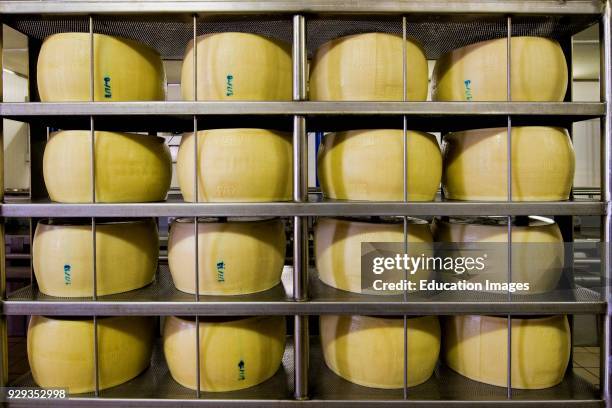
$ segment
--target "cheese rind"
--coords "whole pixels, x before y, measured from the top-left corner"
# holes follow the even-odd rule
[[[334,199],[382,201],[402,201],[404,197],[403,173],[404,169],[403,149],[403,131],[394,129],[381,129],[377,130],[354,130],[327,134],[320,146],[318,154],[318,174],[324,196]],[[439,186],[442,173],[442,155],[435,137],[427,133],[415,131],[407,131],[407,166],[406,170],[408,201],[429,201],[434,199]]]
[[[562,381],[570,359],[571,336],[567,317],[562,315],[540,318],[512,319],[511,370],[512,387],[520,389],[540,389],[554,386]],[[462,375],[476,381],[498,386],[507,387],[507,319],[502,317],[467,315],[446,317],[444,336],[444,356],[448,366]]]
[[[93,34],[94,58],[93,69],[94,101],[153,101],[165,99],[165,74],[160,55],[155,51],[132,40],[100,34]],[[37,69],[37,83],[41,102],[80,101],[91,101],[90,80],[91,76],[90,37],[88,33],[61,33],[48,36],[42,44],[38,58]]]
[[[235,32],[226,32],[202,35],[197,38],[197,100],[222,100],[287,101],[292,100],[292,70],[291,47],[279,41],[255,34]],[[193,73],[193,39],[187,46],[182,66],[181,77],[181,92],[184,100],[194,100]]]
[[[170,186],[172,169],[172,161],[169,149],[163,138],[145,135],[113,132],[95,131],[95,168],[96,202],[139,202],[160,201],[165,199]],[[43,176],[51,200],[66,203],[92,203],[91,146],[90,131],[80,130],[57,131],[51,134],[45,148],[43,159]]]
[[[452,51],[444,55],[436,61],[432,78],[432,100],[437,101],[507,101],[507,38],[502,38],[475,43]],[[512,37],[511,46],[511,101],[563,101],[568,86],[568,69],[564,54],[558,42],[547,38],[524,36],[526,37]]]
[[[293,161],[291,135],[287,133],[263,129],[213,129],[198,132],[198,202],[258,202],[291,200],[293,187],[292,170]],[[180,187],[184,200],[190,202],[194,202],[194,133],[185,133],[182,138],[178,154],[176,170]]]
[[[404,238],[402,221],[397,219],[387,222],[379,222],[367,219],[360,220],[333,218],[319,218],[314,229],[315,260],[319,279],[326,284],[335,288],[356,293],[362,293],[361,265],[362,247],[362,242],[403,242]],[[423,221],[414,219],[408,224],[408,242],[419,243],[418,248],[408,248],[408,254],[415,257],[424,254],[429,255],[433,250],[433,239],[429,225]],[[433,271],[421,269],[408,277],[409,281],[417,282],[422,279],[429,279],[433,277]],[[391,282],[392,272],[386,272],[380,277]],[[401,291],[386,290],[379,293],[387,295],[401,293]],[[405,276],[402,271],[401,277]]]
[[[27,344],[28,358],[33,378],[37,385],[43,388],[67,388],[69,393],[79,393],[90,392],[95,389],[94,338],[93,320],[76,318],[52,318],[41,316],[32,316],[27,333]],[[101,390],[121,384],[137,376],[149,366],[151,356],[154,330],[154,318],[146,317],[102,317],[98,319],[98,346],[99,386]]]
[[[286,325],[284,316],[262,317],[254,317],[234,319],[224,318],[200,318],[199,332],[200,346],[200,390],[217,392],[238,390],[251,387],[261,383],[273,376],[280,366],[285,347]],[[195,321],[171,316],[166,319],[163,336],[163,344],[165,357],[172,376],[179,384],[191,389],[196,389]]]
[[[315,53],[310,74],[310,99],[325,101],[354,100],[377,101],[402,101],[404,96],[403,82],[403,48],[401,36],[384,33],[374,32],[345,36],[332,40],[322,45]],[[408,39],[406,43],[406,69],[407,101],[422,101],[427,98],[428,78],[428,65],[423,49],[414,39]]]
[[[320,320],[320,328],[322,347],[326,365],[336,374],[349,381],[367,387],[390,389],[402,388],[404,383],[404,330],[402,317],[388,318],[365,316],[353,316],[321,315]],[[408,317],[407,322],[408,353],[407,386],[415,386],[428,380],[433,373],[439,356],[441,338],[439,321],[435,315],[424,317]]]
[[[537,294],[551,291],[556,288],[563,272],[565,250],[560,229],[552,219],[537,217],[529,217],[527,225],[513,225],[511,238],[512,248],[512,282],[529,284],[529,290],[520,294]],[[434,238],[436,242],[454,243],[481,243],[482,252],[488,255],[484,262],[486,267],[481,271],[473,270],[466,274],[456,274],[452,272],[444,272],[442,278],[452,281],[465,279],[473,283],[481,283],[486,290],[486,281],[498,283],[508,282],[508,266],[507,245],[496,245],[491,243],[508,243],[508,231],[507,222],[503,222],[502,218],[487,218],[481,217],[474,219],[452,219],[448,221],[436,219],[433,225]],[[466,245],[461,248],[448,252],[448,256],[464,257],[472,255]]]
[[[155,274],[159,252],[159,245],[157,225],[151,218],[136,221],[114,222],[99,222],[96,226],[96,239],[97,295],[106,295],[130,291],[147,285],[153,281]],[[93,249],[91,224],[55,224],[47,222],[38,222],[33,242],[33,260],[34,270],[40,291],[47,295],[61,297],[87,297],[93,295]]]
[[[507,128],[499,128],[477,129],[445,134],[442,145],[444,168],[442,184],[446,198],[457,200],[507,201],[508,197],[507,180],[508,176],[507,143]],[[575,153],[567,130],[562,128],[537,126],[512,127],[512,201],[555,201],[568,199],[573,181],[575,165]]]
[[[203,221],[198,224],[199,284],[199,293],[207,295],[230,295],[245,294],[263,291],[272,288],[280,282],[284,262],[286,241],[284,225],[280,219],[268,219],[252,221],[244,221],[238,219],[225,222]],[[175,287],[184,292],[195,293],[194,263],[195,245],[193,220],[175,220],[170,229],[168,245],[168,262]]]

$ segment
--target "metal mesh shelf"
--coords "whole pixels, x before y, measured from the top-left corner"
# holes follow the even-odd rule
[[[494,313],[499,314],[604,313],[606,305],[598,292],[582,287],[542,295],[526,296],[514,296],[510,302],[505,295],[477,292],[445,292],[429,296],[410,294],[407,303],[399,296],[381,296],[356,294],[335,289],[326,285],[319,280],[314,269],[310,273],[310,298],[308,302],[296,302],[291,299],[292,289],[292,267],[285,266],[281,284],[267,291],[250,295],[221,297],[201,295],[200,302],[195,302],[193,295],[180,292],[173,286],[167,265],[161,265],[156,282],[142,289],[120,294],[100,297],[98,302],[87,298],[56,298],[44,295],[28,286],[9,295],[3,306],[5,314],[12,315],[44,314],[49,315],[194,315],[276,315],[363,314],[387,315],[392,314],[441,314]]]
[[[506,400],[505,389],[476,382],[463,377],[442,365],[438,367],[432,378],[423,384],[409,389],[408,401],[403,400],[402,390],[385,390],[368,388],[353,384],[336,375],[325,366],[318,337],[312,336],[310,349],[312,358],[311,375],[312,392],[308,401],[291,400],[294,370],[292,338],[288,337],[282,367],[271,379],[256,387],[235,392],[221,393],[203,393],[200,400],[195,399],[194,392],[181,386],[172,379],[159,346],[154,351],[151,367],[138,377],[122,385],[101,392],[99,399],[90,394],[73,395],[67,400],[56,402],[63,405],[86,406],[128,406],[139,403],[149,406],[203,405],[216,406],[220,404],[236,406],[306,405],[311,406],[403,406],[407,404],[445,407],[452,405],[474,406],[480,404],[490,404]],[[569,372],[562,383],[552,388],[540,390],[514,390],[512,399],[525,405],[544,403],[548,406],[563,406],[600,407],[604,404],[598,399],[597,388]],[[21,387],[36,386],[29,373],[11,385]],[[54,401],[28,401],[29,405],[40,404],[53,406]]]
[[[408,19],[407,36],[416,39],[422,44],[428,59],[436,59],[446,52],[476,42],[496,38],[504,38],[506,31],[502,1],[495,2],[489,1],[490,13],[497,16],[483,16],[466,10],[461,14],[411,14]],[[94,32],[134,39],[156,49],[164,59],[179,60],[183,58],[186,45],[192,37],[191,15],[186,13],[158,14],[107,15],[102,10],[94,19]],[[307,51],[310,56],[319,46],[332,39],[351,34],[375,31],[402,35],[401,16],[376,16],[373,11],[376,7],[372,1],[368,17],[355,16],[345,17],[315,16],[309,19],[307,30]],[[551,10],[533,8],[533,16],[517,16],[514,23],[513,36],[542,36],[559,40],[576,33],[596,22],[598,17],[589,6],[588,2],[582,2],[583,9],[573,10],[579,4],[575,1],[565,2],[567,15],[552,15]],[[198,34],[233,31],[254,33],[270,37],[290,44],[292,40],[292,26],[290,16],[283,16],[283,8],[276,9],[274,15],[265,15],[266,4],[258,4],[258,9],[251,10],[251,14],[260,11],[264,16],[244,16],[236,13],[230,16],[219,16],[203,14],[197,25]],[[6,16],[6,23],[32,38],[41,40],[52,34],[69,31],[76,32],[89,32],[87,13],[78,15],[72,8],[72,15],[51,15],[19,14]],[[350,9],[351,5],[338,3],[334,9],[327,5],[328,10],[321,10],[322,14],[329,12],[337,14]],[[305,11],[309,8],[316,12],[317,5],[308,6],[300,2],[295,7]],[[0,2],[0,12],[6,12],[10,2]],[[398,3],[398,11],[412,12],[407,4],[404,9]],[[557,2],[555,14],[562,12]],[[57,2],[69,7],[71,2]],[[448,7],[437,12],[453,10]],[[490,6],[496,2],[498,10]],[[456,2],[459,10],[462,2]],[[274,2],[277,7],[283,3]]]

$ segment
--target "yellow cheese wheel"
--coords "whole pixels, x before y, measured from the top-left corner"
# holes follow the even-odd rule
[[[284,316],[254,317],[233,319],[229,318],[201,317],[199,327],[200,351],[200,390],[205,391],[234,391],[254,386],[265,381],[274,375],[280,366],[285,347],[286,325]],[[163,344],[165,357],[172,376],[178,383],[188,388],[196,389],[196,353],[195,320],[170,316],[166,319],[163,336]]]
[[[95,388],[94,337],[93,319],[89,318],[53,318],[41,316],[32,316],[27,335],[27,346],[28,358],[33,378],[37,385],[44,388],[67,388],[70,393],[92,392]],[[110,317],[98,319],[98,343],[99,387],[105,389],[121,384],[135,377],[149,366],[152,349],[155,319],[150,317],[126,317]]]
[[[403,187],[403,130],[380,129],[378,130],[354,130],[327,134],[320,146],[318,157],[318,174],[324,196],[334,199],[386,201],[400,201],[404,200]],[[442,156],[437,142],[434,136],[425,132],[407,131],[407,188],[409,201],[428,201],[434,199],[439,186],[442,172]]]
[[[448,199],[465,200],[504,201],[508,200],[507,178],[507,128],[478,129],[452,133],[445,135],[442,145],[444,160],[444,168],[442,183],[445,195]],[[512,128],[512,201],[548,201],[567,200],[572,186],[575,166],[575,153],[566,129],[554,127],[528,126]]]
[[[279,219],[253,219],[235,218],[224,222],[218,219],[204,219],[198,222],[199,293],[209,295],[230,295],[245,294],[263,291],[272,288],[280,282],[285,256],[286,237],[283,222]],[[195,244],[193,218],[175,220],[170,229],[168,245],[168,261],[174,284],[182,292],[195,293]]]
[[[219,129],[198,131],[198,202],[250,202],[283,201],[291,200],[293,187],[292,172],[292,140],[290,134],[271,130],[242,128],[244,129]],[[180,187],[184,200],[190,202],[194,201],[194,138],[192,132],[183,135],[179,149],[176,168]]]
[[[559,315],[540,318],[512,318],[511,364],[511,379],[513,388],[524,389],[540,389],[554,386],[561,382],[569,362],[571,342],[570,328],[566,316]],[[446,317],[444,336],[444,354],[447,365],[460,374],[476,381],[503,387],[507,386],[507,319],[503,317],[469,315]]]
[[[402,76],[403,70],[403,55],[402,36],[374,32],[346,36],[335,39],[324,44],[318,49],[313,59],[310,77],[310,100],[346,100],[403,101],[404,93]],[[423,49],[415,40],[408,39],[406,45],[406,63],[407,101],[422,101],[427,98],[428,78],[428,65]]]
[[[548,292],[556,288],[563,271],[564,261],[564,248],[563,239],[559,227],[553,220],[541,217],[529,217],[527,225],[512,225],[512,283],[529,283],[529,291],[521,291],[520,294],[535,294]],[[485,287],[486,280],[498,283],[508,282],[508,268],[507,245],[496,245],[490,243],[508,243],[507,217],[479,217],[434,221],[433,228],[435,240],[441,242],[482,243],[482,252],[493,251],[486,259],[484,271],[473,270],[466,274],[444,273],[443,278],[450,280],[465,280],[482,283]],[[462,249],[458,249],[449,255],[464,256],[474,256],[473,252],[466,246]]]
[[[290,45],[265,37],[251,33],[225,32],[204,35],[197,37],[197,100],[252,100],[287,101],[292,99],[292,62]],[[193,71],[193,39],[187,45],[181,72],[181,92],[184,100],[194,100]]]
[[[371,219],[367,218],[319,218],[314,229],[314,236],[315,258],[319,279],[326,284],[335,288],[356,293],[362,293],[361,266],[361,243],[366,242],[403,242],[404,238],[402,218]],[[432,243],[433,239],[429,225],[424,221],[416,219],[409,219],[408,232],[408,242],[419,243],[418,248],[408,246],[408,255],[419,256],[424,253],[429,255],[433,249],[429,247],[428,243]],[[407,280],[417,282],[422,279],[431,279],[434,271],[424,270],[419,270],[414,274],[409,276]],[[392,283],[404,278],[403,272],[397,276],[388,271],[379,278]],[[403,291],[385,290],[377,294],[397,294]],[[397,279],[391,279],[394,275]]]
[[[145,135],[99,131],[95,133],[95,160],[96,202],[143,202],[164,200],[170,186],[172,167],[172,159],[163,138]],[[67,203],[85,203],[92,202],[91,166],[91,141],[90,132],[85,130],[71,130],[52,133],[46,145],[43,158],[43,172],[45,183],[52,201]]]
[[[93,274],[92,255],[93,251],[91,223],[58,223],[49,220],[38,222],[33,242],[33,260],[34,270],[40,291],[46,295],[64,297],[85,297],[93,295]],[[153,281],[156,269],[159,252],[158,233],[156,223],[150,218],[136,221],[98,222],[96,226],[96,253],[97,295],[105,295],[124,292],[145,286]]]
[[[140,101],[165,99],[165,75],[161,58],[157,52],[135,41],[101,34],[93,34],[94,48],[94,101]],[[47,37],[41,47],[37,65],[37,82],[40,98],[42,102],[63,101],[91,101],[90,79],[91,75],[90,38],[88,33],[60,33]]]
[[[502,38],[477,43],[451,51],[440,58],[435,65],[432,78],[432,99],[439,101],[507,101],[507,38]],[[559,43],[553,40],[539,37],[513,37],[511,43],[511,101],[563,101],[568,83],[568,70],[565,58]]]
[[[349,381],[363,386],[387,389],[402,388],[404,383],[404,334],[403,317],[386,317],[321,315],[320,320],[320,328],[322,347],[326,365],[336,374]],[[437,316],[427,316],[425,317],[408,317],[407,322],[407,362],[407,386],[415,386],[428,380],[434,372],[440,349],[440,325]]]

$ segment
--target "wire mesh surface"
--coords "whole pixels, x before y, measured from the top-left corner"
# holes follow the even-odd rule
[[[449,51],[472,43],[489,39],[506,37],[506,18],[469,15],[419,16],[408,16],[407,36],[416,39],[422,44],[429,59],[435,59]],[[189,16],[178,14],[162,15],[140,15],[119,16],[99,15],[94,17],[94,32],[134,39],[156,49],[164,59],[182,60],[187,43],[193,38],[193,26]],[[325,42],[341,36],[374,31],[402,35],[401,16],[389,17],[372,16],[366,17],[315,17],[307,18],[307,49],[309,57]],[[255,33],[290,44],[292,40],[292,24],[289,16],[275,15],[271,16],[215,16],[199,20],[197,28],[198,35],[230,31]],[[513,18],[512,32],[514,36],[540,36],[560,39],[578,32],[595,22],[596,16],[518,16]],[[5,22],[30,37],[41,40],[52,34],[63,32],[89,32],[88,16],[74,15],[8,15]]]

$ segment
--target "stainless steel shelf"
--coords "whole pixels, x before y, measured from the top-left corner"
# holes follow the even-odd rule
[[[161,265],[156,282],[142,289],[115,295],[99,297],[98,302],[87,298],[57,298],[44,295],[29,286],[12,293],[2,305],[4,315],[98,315],[102,316],[123,315],[306,315],[333,314],[413,315],[430,314],[529,314],[538,315],[555,313],[576,314],[605,313],[606,305],[599,293],[582,287],[572,290],[560,290],[550,294],[529,296],[513,296],[511,301],[504,295],[476,292],[444,292],[431,295],[410,294],[408,302],[404,302],[401,296],[385,296],[363,295],[337,290],[322,283],[312,269],[310,273],[310,288],[311,298],[306,302],[292,301],[292,267],[286,266],[282,276],[282,284],[267,291],[251,295],[223,297],[219,296],[201,296],[200,302],[194,302],[194,296],[179,291],[173,286],[167,265]]]
[[[273,216],[285,217],[294,216],[414,216],[435,215],[439,216],[516,215],[605,215],[606,205],[599,201],[580,200],[556,202],[477,202],[442,201],[424,202],[357,202],[321,200],[320,196],[311,194],[308,202],[236,203],[186,203],[179,199],[173,198],[163,202],[145,203],[123,203],[69,204],[55,203],[48,200],[32,201],[28,199],[7,197],[5,201],[0,207],[0,216],[5,217],[147,217],[172,216]]]
[[[465,115],[469,116],[480,115],[515,115],[536,116],[541,115],[591,117],[597,117],[605,114],[605,104],[598,102],[385,102],[348,101],[330,102],[306,101],[269,102],[222,101],[161,101],[157,102],[46,102],[0,103],[0,115],[9,118],[26,117],[45,117],[69,114],[76,116],[91,116],[162,115],[178,116],[207,115],[304,115],[308,116],[321,115],[411,115],[439,116]]]
[[[441,365],[427,382],[418,386],[409,388],[408,400],[403,399],[402,390],[386,390],[363,387],[351,383],[334,374],[325,365],[318,337],[311,337],[310,381],[312,385],[310,399],[302,401],[291,400],[294,371],[292,338],[288,336],[281,369],[269,380],[255,387],[235,392],[209,393],[204,392],[199,400],[195,398],[195,392],[181,386],[172,379],[159,346],[155,348],[151,367],[135,379],[113,388],[101,391],[99,399],[90,394],[71,395],[67,400],[28,401],[23,403],[28,405],[63,406],[130,406],[138,405],[153,406],[233,406],[237,407],[304,406],[326,407],[331,406],[354,407],[411,406],[446,407],[454,405],[469,406],[487,406],[507,402],[505,388],[491,386],[470,380]],[[542,404],[549,406],[563,406],[600,407],[604,404],[598,397],[596,387],[569,372],[561,385],[541,390],[513,390],[513,402],[523,406]],[[36,386],[29,373],[16,381],[12,386],[23,387]],[[24,406],[9,402],[8,406]]]
[[[35,13],[106,13],[110,10],[116,13],[183,13],[187,12],[216,13],[363,13],[371,14],[379,13],[515,13],[538,14],[601,14],[603,6],[599,0],[568,0],[561,2],[557,0],[526,1],[522,0],[387,0],[382,1],[372,0],[347,1],[339,0],[321,0],[302,2],[283,0],[270,0],[255,2],[246,0],[238,1],[220,1],[216,0],[198,1],[183,0],[165,1],[130,1],[108,0],[103,2],[88,0],[58,0],[50,1],[24,0],[0,1],[0,13],[14,14]]]

